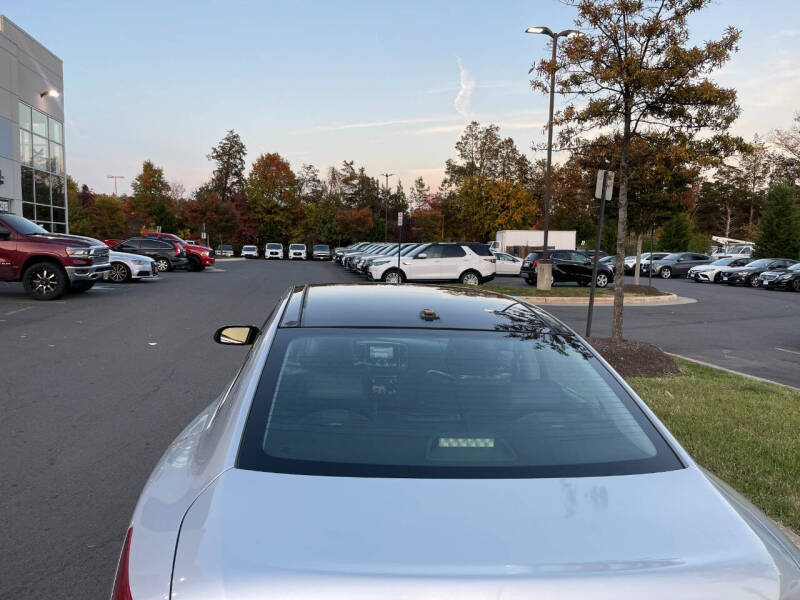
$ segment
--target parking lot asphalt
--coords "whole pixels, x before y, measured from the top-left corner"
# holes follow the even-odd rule
[[[222,324],[260,324],[281,294],[289,285],[313,282],[355,282],[361,280],[330,263],[309,262],[220,260],[215,268],[199,273],[166,273],[160,280],[120,285],[100,284],[85,294],[69,296],[55,302],[35,302],[24,296],[20,284],[0,284],[0,450],[0,570],[0,598],[107,598],[122,538],[142,485],[163,451],[188,422],[223,390],[245,357],[246,349],[214,345],[210,335]],[[659,289],[698,299],[696,303],[660,307],[636,306],[625,310],[625,336],[650,342],[666,350],[800,387],[800,294],[696,284],[685,280],[657,281]],[[547,306],[550,311],[583,333],[586,307]],[[609,335],[611,308],[596,307],[594,335]],[[506,286],[515,280],[500,277],[495,281]]]

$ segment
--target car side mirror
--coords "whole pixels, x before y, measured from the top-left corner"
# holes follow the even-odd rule
[[[215,342],[225,345],[250,345],[254,342],[260,331],[257,327],[251,326],[237,326],[225,326],[220,328],[215,332],[213,337]]]
[[[9,238],[11,236],[11,232],[9,230],[2,228],[4,229],[0,229],[0,240],[4,240]]]
[[[428,256],[424,253],[421,253],[414,258],[419,259],[426,259],[427,257]]]
[[[676,262],[684,262],[684,258],[683,257],[679,257],[681,258],[678,258]]]

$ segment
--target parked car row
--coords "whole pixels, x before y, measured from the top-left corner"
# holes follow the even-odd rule
[[[360,242],[344,248],[336,248],[334,252],[334,261],[340,264],[347,270],[359,273],[369,280],[396,283],[409,281],[440,282],[459,282],[469,285],[478,285],[494,279],[497,274],[497,266],[498,260],[487,244],[470,242],[404,243],[406,244]],[[509,274],[513,274],[514,266],[509,266]]]
[[[288,257],[284,252],[283,244],[271,242],[265,245],[263,255],[265,259],[276,259],[280,260],[287,258],[290,260],[305,260],[308,258],[306,245],[301,243],[290,244],[288,250]],[[311,256],[315,260],[331,260],[331,251],[329,246],[324,244],[317,244],[312,247]],[[254,245],[243,245],[239,256],[246,258],[260,258],[258,246]],[[235,252],[232,245],[221,245],[218,249],[218,254],[224,250],[226,256],[235,256]]]
[[[28,295],[39,300],[54,300],[69,292],[81,293],[90,289],[99,280],[108,280],[115,283],[157,278],[160,272],[183,268],[197,272],[214,263],[214,253],[210,248],[186,242],[176,235],[167,233],[149,233],[123,240],[97,240],[89,237],[52,233],[23,217],[16,215],[0,215],[0,281],[20,281]]]
[[[797,260],[785,258],[763,258],[754,260],[749,256],[738,254],[716,259],[708,255],[685,252],[668,254],[662,257],[655,256],[653,261],[641,262],[641,272],[645,275],[649,275],[651,271],[653,276],[667,279],[678,276],[684,276],[696,282],[705,283],[725,283],[729,285],[743,285],[773,289],[789,289],[800,292],[800,265]]]

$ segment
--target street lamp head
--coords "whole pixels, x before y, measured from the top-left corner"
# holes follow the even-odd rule
[[[569,37],[569,38],[581,35],[583,35],[584,34],[580,31],[576,30],[573,30],[569,29],[571,30],[566,30],[562,31],[557,35],[560,37]]]
[[[548,27],[542,26],[533,26],[535,27],[530,27],[525,30],[525,33],[536,34],[543,34],[551,36],[554,34]]]
[[[46,96],[48,96],[56,98],[60,96],[59,92],[58,91],[54,89],[49,89],[51,90],[46,90],[40,93],[40,97],[42,98]]]

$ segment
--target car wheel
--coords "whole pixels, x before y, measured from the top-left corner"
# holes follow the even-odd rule
[[[672,274],[671,269],[670,267],[664,267],[659,271],[659,275],[664,279],[668,279],[671,278]]]
[[[130,281],[131,277],[131,273],[129,269],[125,264],[117,262],[111,263],[111,268],[109,278],[114,283],[122,283]]]
[[[195,256],[189,256],[187,270],[193,272],[197,272],[203,270],[203,266],[201,260]]]
[[[722,274],[719,272],[717,272],[714,277],[713,282],[716,283],[720,283],[722,280]]]
[[[796,292],[800,292],[800,279],[794,279],[791,283],[791,287],[792,291]]]
[[[596,279],[596,287],[603,288],[607,287],[607,286],[609,282],[608,276],[604,273],[598,273]]]
[[[71,292],[76,293],[83,293],[87,291],[93,287],[96,281],[81,281],[76,283],[71,286]]]
[[[760,285],[760,281],[757,275],[753,275],[748,280],[748,284],[752,287],[757,289]]]
[[[390,269],[383,274],[381,280],[386,283],[395,284],[403,283],[405,279],[402,273],[396,269]]]
[[[474,271],[467,271],[460,276],[460,282],[465,285],[480,285],[480,278],[479,274]]]
[[[167,258],[163,257],[157,257],[155,260],[156,266],[159,272],[166,272],[171,270],[171,263]]]
[[[40,262],[32,265],[25,270],[22,280],[25,291],[28,295],[38,300],[53,300],[59,298],[67,290],[68,280],[66,274],[61,267],[49,262]]]

